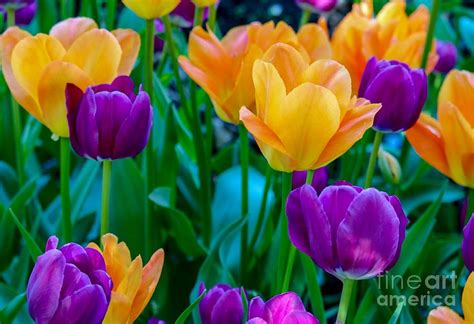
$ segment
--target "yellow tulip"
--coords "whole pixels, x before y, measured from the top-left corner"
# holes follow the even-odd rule
[[[160,278],[164,260],[164,252],[161,248],[153,254],[149,262],[143,267],[141,256],[136,257],[132,262],[128,246],[123,242],[118,243],[118,238],[112,234],[106,234],[102,237],[103,251],[94,243],[89,244],[89,247],[93,248],[100,252],[104,258],[107,272],[110,276],[112,280],[113,286],[110,304],[103,322],[105,324],[116,324],[121,323],[126,324],[133,323],[145,309],[153,294]]]
[[[180,2],[180,0],[122,0],[123,4],[131,10],[138,16],[144,19],[155,19],[159,18],[168,14],[176,8]]]
[[[239,124],[239,110],[244,105],[254,112],[255,100],[254,88],[252,80],[252,70],[254,62],[261,57],[268,48],[276,43],[286,43],[296,48],[304,55],[306,60],[313,60],[323,58],[329,58],[331,51],[327,35],[323,29],[315,24],[310,24],[301,29],[298,34],[284,22],[280,22],[275,26],[272,21],[264,24],[256,23],[231,29],[221,41],[210,31],[206,31],[200,27],[193,28],[189,41],[189,59],[183,56],[179,58],[180,65],[189,76],[206,91],[211,98],[217,114],[223,121]]]
[[[361,78],[367,61],[373,56],[379,59],[396,60],[404,62],[414,68],[420,67],[429,20],[429,10],[423,5],[419,6],[409,17],[405,12],[406,7],[405,0],[392,0],[383,7],[376,17],[373,17],[373,5],[372,0],[364,0],[359,4],[354,4],[351,12],[345,16],[335,30],[331,42],[334,53],[334,59],[341,63],[349,70],[353,83],[354,92],[358,91]],[[436,64],[438,58],[434,45],[428,59],[427,72],[431,72]]]
[[[117,30],[112,33],[98,28],[95,22],[88,18],[71,18],[59,23],[52,28],[49,35],[41,34],[34,36],[16,27],[9,28],[0,38],[0,47],[2,62],[2,69],[7,83],[13,95],[20,105],[38,120],[46,126],[56,135],[62,137],[68,137],[69,133],[66,115],[65,88],[67,83],[72,83],[84,90],[89,85],[111,82],[116,76],[130,74],[138,54],[140,43],[140,36],[135,32],[128,29]]]
[[[198,7],[202,7],[200,8],[212,6],[219,2],[217,1],[219,0],[190,0]]]
[[[463,292],[462,299],[462,306],[464,314],[464,319],[448,307],[439,307],[431,311],[428,318],[427,323],[430,324],[470,324],[474,323],[474,273],[471,273],[467,281]]]
[[[424,113],[420,117],[415,126],[408,130],[406,134],[409,141],[419,155],[436,169],[462,186],[474,188],[474,110],[472,109],[474,100],[474,73],[465,71],[452,70],[447,76],[441,88],[438,99],[438,115],[439,121]]]
[[[262,59],[256,61],[253,70],[253,81],[255,85],[256,114],[244,107],[240,111],[240,118],[248,130],[255,138],[263,154],[273,169],[288,172],[299,170],[317,169],[331,162],[344,153],[372,126],[374,117],[382,105],[373,104],[362,98],[351,97],[351,78],[345,67],[333,60],[323,59],[310,64],[300,52],[287,44],[274,44],[264,55]]]

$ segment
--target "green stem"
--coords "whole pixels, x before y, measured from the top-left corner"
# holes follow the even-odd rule
[[[440,0],[433,0],[432,3],[432,9],[430,14],[430,18],[428,30],[425,42],[425,44],[422,56],[421,64],[421,68],[424,69],[426,68],[428,62],[429,52],[431,51],[432,43],[434,36],[435,28],[439,11],[440,4]]]
[[[300,20],[299,26],[300,28],[304,26],[304,25],[308,23],[311,17],[311,11],[303,8],[302,13]]]
[[[115,24],[115,20],[117,9],[117,0],[107,0],[107,14],[106,21],[107,27],[110,31],[111,30],[114,28]]]
[[[60,176],[61,198],[62,222],[62,230],[63,242],[72,242],[72,225],[70,209],[70,187],[69,183],[70,171],[70,144],[68,138],[60,138]]]
[[[267,205],[268,195],[271,185],[273,173],[271,166],[267,166],[266,176],[263,195],[259,210],[259,212],[256,227],[255,225],[254,233],[253,233],[250,245],[251,249],[255,249],[255,246],[260,235],[260,232],[263,225],[263,223],[265,216],[266,207]]]
[[[348,309],[350,304],[352,292],[354,285],[355,281],[350,279],[344,279],[343,284],[343,288],[340,301],[338,313],[337,318],[337,320],[341,322],[341,324],[345,324],[347,316]]]
[[[383,138],[383,133],[379,132],[376,132],[372,150],[367,170],[365,184],[365,188],[369,188],[372,184],[372,180],[375,172],[375,169],[379,148]]]
[[[104,160],[103,163],[102,186],[102,200],[101,221],[100,234],[100,238],[108,232],[109,207],[110,199],[110,185],[111,181],[112,161],[110,160]]]
[[[239,127],[240,151],[241,175],[241,217],[244,218],[248,215],[248,179],[249,157],[249,143],[248,134],[247,130],[243,124],[240,124]],[[245,223],[242,228],[241,233],[241,271],[242,285],[245,281],[245,272],[247,265],[247,257],[248,259],[247,251],[248,229],[248,223]]]
[[[62,20],[66,19],[68,16],[68,5],[67,7],[68,0],[61,0],[60,3],[60,15]]]
[[[8,27],[12,27],[15,26],[16,22],[15,21],[15,8],[12,6],[7,6],[7,25]]]
[[[313,178],[315,171],[316,170],[309,170],[307,171],[306,180],[306,184],[311,185],[312,183]]]
[[[325,312],[324,307],[324,303],[320,287],[318,280],[318,276],[317,269],[311,258],[301,252],[300,255],[303,266],[308,287],[308,290],[312,308],[313,311],[322,324],[326,324]]]
[[[213,31],[215,31],[216,19],[217,14],[217,10],[216,5],[213,5],[209,7],[208,25],[210,30]]]
[[[204,15],[204,9],[199,7],[196,7],[195,11],[194,20],[194,26],[200,26],[202,23]]]

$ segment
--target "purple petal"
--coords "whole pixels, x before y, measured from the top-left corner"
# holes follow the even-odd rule
[[[79,106],[76,123],[76,128],[77,138],[80,145],[84,152],[84,156],[94,159],[97,159],[99,142],[99,134],[96,121],[96,117],[97,109],[93,91],[91,88],[88,88],[83,97]]]
[[[263,317],[265,305],[265,303],[261,298],[257,296],[252,299],[249,304],[248,313],[248,319],[251,319],[257,317]]]
[[[82,98],[84,94],[80,88],[73,84],[68,83],[66,86],[66,96],[67,116],[70,135],[71,144],[76,153],[81,156],[84,156],[84,151],[80,142],[78,138],[77,129],[77,118],[80,107],[80,103]]]
[[[406,228],[408,223],[408,219],[403,210],[400,200],[395,196],[390,196],[389,199],[390,204],[391,204],[395,211],[398,217],[400,223],[399,230],[399,238],[397,251],[393,260],[386,270],[390,270],[397,262],[400,256],[402,246],[406,236]]]
[[[225,292],[223,288],[217,287],[213,287],[213,288],[209,290],[202,300],[200,301],[199,306],[199,310],[201,319],[203,324],[211,324],[211,317],[213,309],[218,300],[223,296]]]
[[[378,61],[376,57],[374,56],[367,61],[361,80],[361,84],[360,82],[358,97],[364,97],[365,99],[364,95],[369,83],[371,82],[374,75],[374,72]]]
[[[36,13],[37,7],[36,2],[32,2],[32,3],[26,6],[15,11],[15,23],[18,25],[26,25],[30,24],[34,17]]]
[[[106,267],[104,259],[101,253],[96,250],[92,248],[85,248],[85,250],[88,256],[90,265],[92,269],[106,271]]]
[[[112,280],[106,271],[102,270],[94,270],[90,275],[90,279],[92,284],[95,284],[100,286],[103,290],[105,294],[107,301],[110,301],[111,293],[113,286]]]
[[[472,272],[474,271],[474,252],[473,254],[474,248],[474,213],[473,213],[470,220],[466,226],[464,228],[464,239],[462,243],[462,252],[464,261],[467,268]]]
[[[238,289],[232,289],[225,292],[217,302],[213,308],[211,316],[211,324],[218,324],[222,323],[231,324],[241,324],[243,317],[243,306],[241,296]]]
[[[426,72],[422,69],[410,70],[410,74],[414,85],[415,97],[415,104],[407,119],[406,125],[404,125],[404,129],[409,129],[415,124],[418,119],[425,104],[427,97],[428,86]]]
[[[328,167],[324,167],[318,169],[314,171],[312,182],[311,184],[318,194],[326,187],[329,177]],[[292,189],[296,189],[302,186],[306,183],[307,171],[295,171],[292,175]]]
[[[43,323],[47,323],[54,315],[59,304],[59,299],[64,277],[64,271],[66,264],[65,258],[59,250],[53,249],[39,256],[28,281],[27,294],[28,307],[30,315],[36,322]]]
[[[246,324],[269,324],[265,320],[259,317],[254,317],[256,318],[253,318],[247,321]]]
[[[57,237],[55,236],[50,236],[47,241],[45,251],[47,251],[52,250],[57,248],[59,241]]]
[[[83,247],[75,243],[68,243],[60,249],[65,257],[67,263],[75,264],[82,272],[88,273],[91,269],[88,255]]]
[[[285,317],[292,312],[296,312],[300,311],[305,312],[305,308],[303,303],[300,298],[296,293],[292,292],[287,292],[276,296],[272,298],[266,303],[265,308],[265,313],[263,318],[268,322],[276,324],[282,324]]]
[[[295,311],[286,316],[281,323],[282,324],[319,324],[319,322],[311,313],[304,311]]]
[[[435,67],[435,71],[443,73],[447,73],[455,67],[457,59],[457,49],[455,45],[449,42],[445,42],[437,40],[436,43],[436,49],[439,59]]]
[[[112,85],[118,89],[121,92],[128,96],[132,103],[136,100],[136,96],[134,90],[134,85],[133,81],[130,77],[126,76],[118,76],[112,83]]]
[[[382,194],[375,189],[371,188],[359,194],[353,201],[349,207],[346,216],[340,225],[337,234],[337,247],[339,260],[341,264],[342,269],[347,277],[355,279],[365,279],[373,277],[385,271],[392,262],[397,252],[398,248],[400,226],[400,222],[396,213],[392,206]]]
[[[91,284],[89,277],[73,264],[67,263],[65,267],[64,275],[64,279],[60,297],[62,299],[71,295],[76,291],[82,288]]]

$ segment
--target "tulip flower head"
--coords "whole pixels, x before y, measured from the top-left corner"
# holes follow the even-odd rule
[[[168,14],[176,8],[180,2],[180,0],[122,0],[123,4],[136,14],[138,16],[144,19],[156,19],[164,16]]]
[[[225,284],[218,284],[209,290],[199,304],[199,311],[202,323],[205,324],[218,324],[222,323],[231,324],[242,324],[243,315],[243,305],[240,290],[239,288],[233,288]],[[206,289],[202,282],[199,287],[199,295]]]
[[[88,245],[102,254],[105,261],[105,265],[108,273],[112,279],[113,287],[110,303],[103,324],[129,323],[133,323],[145,309],[153,294],[160,278],[164,260],[164,252],[161,248],[154,253],[147,264],[143,266],[141,256],[137,256],[132,262],[129,249],[124,242],[118,243],[118,238],[111,234],[107,234],[102,237],[103,251],[94,243]]]
[[[439,59],[434,69],[436,71],[442,73],[447,73],[455,67],[457,59],[457,51],[456,47],[453,43],[441,41],[436,41],[436,49]]]
[[[249,311],[247,324],[282,324],[286,323],[301,324],[319,324],[319,320],[310,313],[306,311],[303,303],[298,295],[293,292],[286,292],[272,298],[265,303],[260,297],[256,297],[251,300],[249,304]]]
[[[3,13],[5,21],[8,21],[8,17],[7,8],[9,7],[14,9],[15,15],[15,25],[26,25],[30,24],[36,13],[37,5],[36,0],[0,0],[0,12]]]
[[[87,88],[84,94],[79,88],[72,84],[67,84],[66,95],[68,111],[68,119],[72,146],[78,155],[95,160],[116,159],[136,156],[145,148],[150,135],[153,117],[153,111],[148,94],[141,89],[135,96],[133,80],[126,76],[120,76],[110,84],[104,84]]]
[[[474,212],[471,216],[470,220],[466,226],[464,228],[464,239],[462,245],[462,252],[464,260],[464,262],[469,271],[474,272],[474,252],[473,254],[474,248]]]
[[[398,260],[406,232],[407,218],[403,211],[399,199],[395,196],[390,196],[373,188],[365,190],[359,187],[346,185],[335,185],[325,188],[319,196],[309,184],[290,192],[286,206],[290,240],[299,250],[311,257],[316,264],[324,270],[342,280],[347,278],[356,280],[372,278],[392,268]]]
[[[138,54],[140,42],[139,34],[131,30],[120,29],[110,32],[103,29],[98,29],[97,24],[90,18],[71,18],[54,25],[49,35],[43,34],[32,36],[27,32],[15,27],[10,28],[1,36],[0,45],[2,56],[2,67],[5,78],[10,90],[18,103],[34,117],[50,129],[55,136],[70,137],[66,115],[66,106],[65,91],[67,83],[73,83],[82,90],[92,85],[112,82],[117,75],[128,75],[131,71]]]
[[[369,100],[374,103],[381,103],[382,107],[376,114],[373,127],[377,130],[383,132],[399,132],[404,131],[412,127],[418,119],[426,101],[428,84],[425,72],[421,69],[411,69],[407,64],[396,61],[377,60],[374,56],[368,62],[363,74],[359,90],[359,96]]]
[[[311,186],[319,193],[327,186],[329,178],[329,172],[328,167],[324,167],[314,171]],[[292,189],[298,188],[302,186],[306,183],[307,171],[297,171],[293,172],[292,179]]]
[[[474,188],[474,111],[471,106],[474,101],[474,73],[466,71],[452,70],[445,79],[438,96],[438,121],[423,112],[416,124],[406,133],[408,140],[418,154],[433,167],[462,186]]]
[[[327,12],[332,10],[337,4],[337,0],[296,0],[296,4],[302,8],[304,10],[308,10],[312,12]]]
[[[328,164],[347,151],[372,126],[375,115],[381,104],[372,104],[364,99],[351,98],[351,77],[343,65],[331,60],[319,60],[311,64],[294,48],[285,44],[276,44],[265,53],[262,59],[256,61],[253,70],[253,81],[255,85],[256,113],[245,107],[240,110],[240,117],[246,127],[255,138],[263,154],[273,169],[288,172],[317,169]]]
[[[67,244],[57,249],[58,241],[57,237],[52,236],[47,241],[45,253],[39,256],[28,281],[27,296],[29,313],[36,323],[80,323],[101,324],[108,308],[111,297],[112,281],[106,270],[104,259],[96,250],[89,248],[84,248],[74,243]]]

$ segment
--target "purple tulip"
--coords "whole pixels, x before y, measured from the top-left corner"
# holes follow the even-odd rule
[[[148,94],[140,89],[138,95],[135,95],[133,81],[128,76],[120,76],[111,83],[90,87],[83,93],[76,85],[68,84],[66,88],[66,99],[68,111],[67,115],[72,146],[78,155],[96,160],[117,159],[136,156],[145,148],[150,135],[153,117],[153,111]]]
[[[4,20],[7,21],[8,17],[7,18],[6,7],[10,6],[15,9],[15,25],[26,25],[30,24],[36,13],[37,5],[35,0],[11,0],[7,1],[3,0],[0,0],[0,12],[4,14]]]
[[[203,324],[219,324],[223,323],[230,324],[241,324],[243,317],[243,305],[239,288],[233,288],[225,284],[218,284],[209,290],[199,304],[199,310],[201,319]],[[202,282],[199,288],[199,295],[206,289]]]
[[[148,320],[148,324],[166,324],[166,322],[162,320],[160,320],[156,318],[151,318]]]
[[[84,248],[77,244],[71,243],[65,245],[57,250],[58,238],[52,235],[47,241],[45,253],[39,256],[29,279],[27,290],[27,297],[29,312],[32,318],[38,323],[101,323],[106,313],[110,299],[112,286],[112,281],[106,271],[104,259],[99,252],[91,248]]]
[[[325,167],[315,170],[311,184],[314,189],[319,193],[327,186],[329,175],[328,167]],[[306,182],[307,171],[294,171],[292,177],[292,189],[298,188],[304,185]]]
[[[286,292],[272,298],[265,303],[260,297],[256,297],[251,300],[249,304],[249,311],[247,324],[317,324],[320,322],[312,314],[306,311],[303,303],[298,295],[293,292]]]
[[[457,50],[455,45],[449,42],[436,41],[436,50],[439,57],[438,61],[434,69],[436,71],[442,73],[447,73],[455,67],[457,59]]]
[[[332,10],[337,4],[337,0],[296,0],[296,4],[302,8],[304,10],[309,10],[312,12],[327,12]]]
[[[427,97],[427,78],[423,69],[412,69],[406,64],[401,62],[382,60],[378,61],[374,56],[368,61],[363,74],[359,90],[359,96],[367,99],[374,103],[381,103],[382,107],[376,115],[373,128],[382,132],[399,132],[404,131],[412,127],[418,119]]]
[[[292,243],[300,250],[311,257],[315,263],[327,272],[341,279],[365,279],[374,277],[392,268],[398,260],[405,235],[408,220],[403,211],[399,199],[395,196],[391,196],[374,188],[364,190],[358,186],[336,185],[326,187],[319,196],[311,186],[305,185],[290,193],[287,201],[286,210],[288,218],[289,236]]]
[[[464,231],[464,239],[462,245],[462,252],[465,264],[471,273],[472,272],[474,271],[474,213],[473,213],[467,225],[465,226]]]

